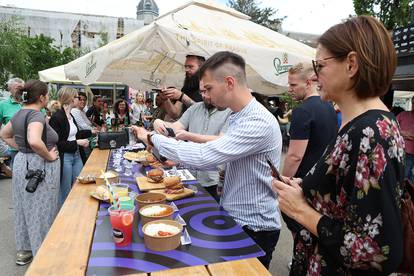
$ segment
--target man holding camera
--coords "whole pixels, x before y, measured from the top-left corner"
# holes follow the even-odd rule
[[[221,136],[225,132],[227,120],[232,110],[214,107],[211,103],[211,97],[207,94],[202,81],[200,81],[200,91],[203,101],[194,104],[185,111],[179,120],[173,123],[169,123],[159,119],[155,120],[154,125],[154,129],[157,133],[169,136],[168,129],[169,128],[173,130],[173,134],[177,140],[188,141],[199,143],[205,143],[216,139]],[[217,188],[219,181],[219,176],[217,168],[216,169],[207,171],[192,170],[191,172],[198,180],[201,185],[219,202],[219,196],[217,192]]]

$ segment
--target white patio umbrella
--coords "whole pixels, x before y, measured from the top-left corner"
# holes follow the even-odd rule
[[[278,94],[286,90],[288,69],[297,62],[310,61],[314,56],[315,50],[304,44],[250,21],[248,16],[227,7],[203,1],[196,0],[188,3],[160,17],[149,25],[144,27],[91,52],[64,66],[65,73],[69,79],[78,80],[85,84],[97,82],[122,82],[135,88],[146,89],[162,85],[181,87],[184,77],[184,70],[183,65],[186,55],[190,54],[203,56],[207,58],[219,51],[233,51],[243,56],[246,61],[249,86],[255,91],[270,95]]]

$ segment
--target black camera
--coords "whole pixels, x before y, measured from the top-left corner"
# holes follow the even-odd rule
[[[25,177],[28,181],[28,182],[26,186],[26,191],[30,193],[34,193],[36,190],[39,184],[40,183],[44,180],[45,176],[45,174],[44,170],[36,169],[38,170],[28,170],[28,171]]]

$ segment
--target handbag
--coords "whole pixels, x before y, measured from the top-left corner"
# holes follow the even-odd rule
[[[397,271],[397,272],[402,273],[414,273],[414,185],[410,180],[406,179],[404,181],[404,190],[403,195],[401,201],[401,218],[403,229],[404,251],[403,259]]]
[[[124,130],[116,132],[102,132],[98,133],[98,143],[99,149],[115,149],[124,146],[128,145],[129,141],[129,138],[127,129],[124,129]]]

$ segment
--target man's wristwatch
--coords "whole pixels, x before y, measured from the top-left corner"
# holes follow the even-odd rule
[[[182,99],[184,95],[183,91],[178,100],[178,101],[182,101]]]
[[[148,145],[152,147],[154,147],[154,145],[151,140],[151,137],[155,134],[153,133],[148,133],[147,136]]]

